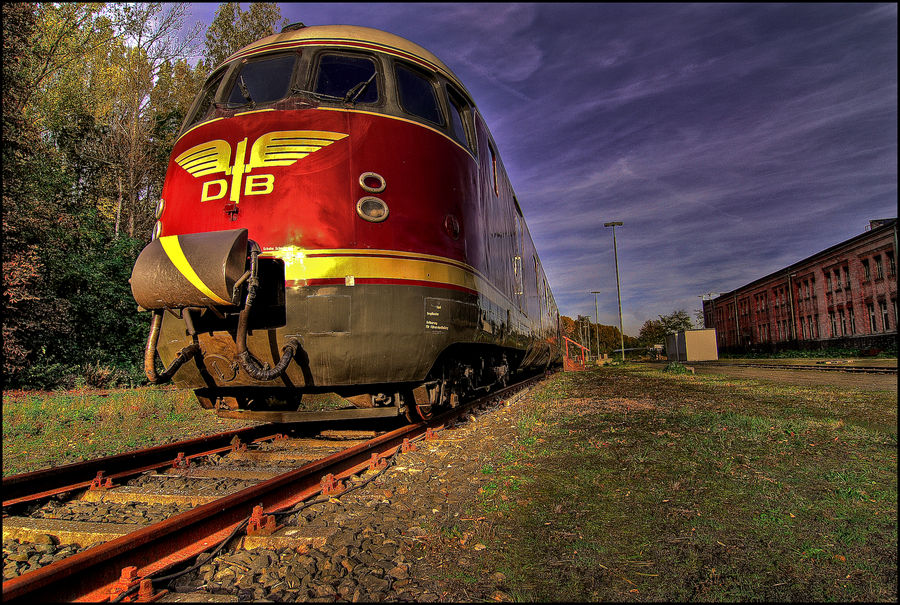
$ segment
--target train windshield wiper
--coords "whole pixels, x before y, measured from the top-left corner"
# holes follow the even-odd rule
[[[294,94],[300,94],[307,95],[311,97],[319,100],[334,101],[344,101],[341,97],[336,96],[307,90],[298,88],[292,88],[291,93]]]
[[[343,98],[343,102],[356,102],[356,100],[363,92],[376,76],[377,72],[373,72],[373,74],[365,81],[360,82],[350,89]]]
[[[250,94],[249,90],[244,81],[243,75],[241,75],[238,80],[237,84],[241,93],[251,106],[253,106],[254,102]]]
[[[250,102],[239,103],[235,102],[214,102],[213,105],[218,109],[233,110],[253,106],[254,104],[252,101]]]

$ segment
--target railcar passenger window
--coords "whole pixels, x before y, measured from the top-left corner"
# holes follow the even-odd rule
[[[430,80],[423,75],[399,63],[396,66],[396,74],[400,103],[403,109],[411,114],[440,125],[444,123],[438,103],[434,88]]]
[[[227,102],[231,104],[239,104],[251,103],[258,104],[272,102],[287,96],[291,81],[295,59],[295,55],[281,55],[245,63],[237,72]]]
[[[497,160],[496,153],[492,145],[489,146],[491,157],[491,161],[493,180],[493,189],[496,196],[499,196],[498,175],[497,164]]]
[[[317,76],[315,92],[319,94],[362,103],[375,103],[378,99],[378,88],[376,74],[376,65],[371,59],[346,55],[326,54],[321,57]]]

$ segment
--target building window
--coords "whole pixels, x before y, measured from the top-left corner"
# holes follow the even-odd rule
[[[883,279],[883,265],[882,260],[880,255],[875,257],[875,265],[876,279]]]
[[[868,260],[863,260],[862,263],[864,275],[864,280],[862,280],[868,282],[871,278],[869,262]]]
[[[855,325],[855,317],[853,307],[848,307],[849,323],[850,333],[852,334],[856,332]]]
[[[830,292],[833,290],[832,285],[831,275],[829,271],[825,274],[826,280],[826,292]]]
[[[834,312],[829,312],[829,316],[831,331],[831,336],[836,338],[837,334],[836,320]]]
[[[812,316],[807,316],[807,331],[809,335],[810,340],[811,339],[815,338],[815,335],[813,329]]]
[[[882,323],[883,331],[887,332],[890,328],[890,324],[888,312],[888,307],[885,301],[881,301],[879,302],[882,318]]]
[[[842,337],[847,334],[846,318],[843,308],[837,313],[839,313],[841,332]]]
[[[817,312],[814,316],[814,333],[816,338],[820,338],[819,325],[819,318]]]
[[[889,272],[889,276],[894,276],[896,273],[895,260],[893,251],[886,252],[888,260]]]
[[[867,307],[869,315],[870,325],[870,333],[874,333],[877,332],[876,321],[875,309],[873,303],[868,303]]]
[[[844,281],[844,285],[845,289],[849,290],[850,288],[850,280],[849,269],[846,265],[844,268],[843,266]]]

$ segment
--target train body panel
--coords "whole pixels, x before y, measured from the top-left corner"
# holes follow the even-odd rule
[[[158,352],[164,364],[174,364],[191,340],[198,346],[193,359],[174,370],[176,385],[216,396],[238,389],[371,391],[375,385],[423,383],[453,369],[471,379],[473,364],[490,365],[500,377],[507,369],[546,366],[559,360],[559,315],[522,214],[487,127],[459,80],[430,53],[398,37],[367,28],[321,27],[269,37],[237,53],[210,77],[173,149],[155,232],[173,263],[201,291],[204,286],[190,266],[197,261],[170,251],[186,249],[194,234],[244,231],[259,248],[244,279],[233,286],[237,291],[255,281],[252,313],[249,302],[216,307],[207,299],[162,318]],[[274,376],[245,369],[240,357],[244,349],[265,368],[277,366],[288,341],[295,357]],[[288,82],[273,94],[272,72]],[[132,283],[154,279],[136,271]],[[330,93],[350,88],[344,97]]]

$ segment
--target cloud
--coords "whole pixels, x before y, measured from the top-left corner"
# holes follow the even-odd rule
[[[897,8],[895,4],[283,4],[284,16],[311,24],[346,23],[376,27],[401,35],[434,52],[462,79],[492,131],[561,310],[571,316],[594,313],[592,290],[597,290],[602,322],[618,324],[611,231],[601,226],[608,220],[623,220],[617,236],[626,333],[635,334],[644,320],[678,309],[699,307],[699,294],[730,290],[862,232],[869,219],[897,215]]]

